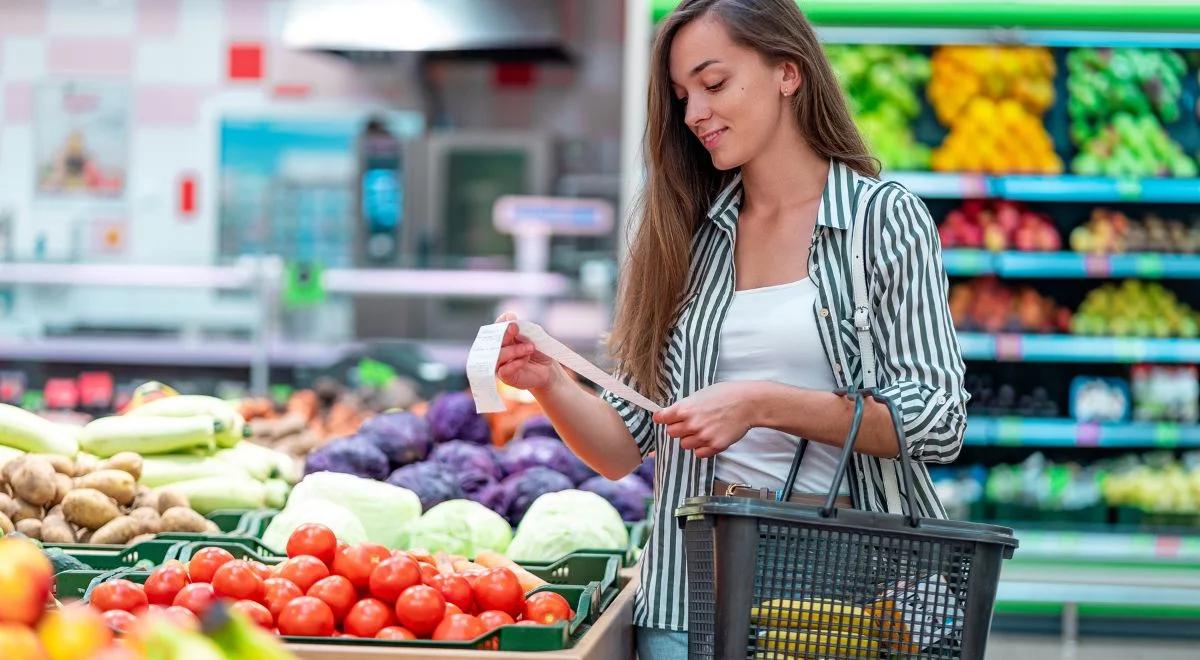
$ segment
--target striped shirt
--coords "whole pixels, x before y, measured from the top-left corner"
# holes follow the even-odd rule
[[[947,304],[947,283],[935,224],[920,199],[895,185],[878,192],[868,215],[866,253],[872,334],[875,344],[879,390],[900,407],[905,447],[913,459],[915,497],[921,517],[945,518],[924,463],[951,463],[958,455],[966,423],[965,406],[970,395],[963,388],[964,367]],[[606,391],[602,395],[621,415],[643,455],[656,451],[655,497],[652,534],[642,560],[642,585],[635,602],[635,624],[678,631],[687,629],[687,581],[683,536],[673,512],[688,497],[711,495],[716,459],[697,459],[692,451],[683,450],[647,412]],[[688,283],[667,342],[660,380],[671,404],[715,382],[721,328],[734,294],[734,245],[742,193],[740,173],[719,195],[692,239]],[[825,353],[839,388],[863,386],[854,322],[851,284],[852,224],[858,203],[865,203],[869,180],[839,161],[831,161],[808,257],[808,272],[820,291],[813,309]],[[854,507],[874,511],[886,511],[883,470],[891,470],[905,498],[898,462],[855,453],[849,482]]]

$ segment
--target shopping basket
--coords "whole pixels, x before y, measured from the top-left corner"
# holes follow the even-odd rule
[[[835,508],[835,497],[845,477],[867,396],[887,404],[897,429],[901,429],[898,409],[885,397],[867,389],[848,393],[855,401],[853,421],[839,460],[832,487],[823,506],[729,497],[688,498],[675,513],[684,531],[688,572],[689,658],[773,660],[823,658],[982,659],[990,626],[1002,558],[1010,558],[1018,544],[1009,527],[916,517],[911,465],[905,451],[899,452],[908,515]],[[806,444],[802,440],[781,494],[792,492]]]

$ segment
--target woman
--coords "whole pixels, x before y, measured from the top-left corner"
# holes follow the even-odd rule
[[[957,456],[965,426],[964,368],[950,316],[935,224],[920,200],[895,185],[877,189],[877,169],[849,116],[840,89],[810,25],[791,0],[688,0],[665,20],[653,50],[646,150],[648,174],[640,220],[624,269],[611,346],[623,381],[669,407],[652,415],[607,392],[601,400],[584,390],[510,328],[498,365],[500,379],[533,393],[567,443],[587,463],[611,480],[630,473],[651,450],[656,452],[654,531],[642,561],[642,587],[634,610],[642,658],[686,658],[687,592],[682,535],[672,514],[682,499],[703,494],[754,496],[781,487],[800,438],[810,440],[793,499],[807,501],[831,486],[836,454],[852,419],[853,403],[834,390],[864,386],[851,282],[852,225],[855,211],[875,191],[866,220],[867,331],[874,342],[879,390],[899,406],[904,424],[898,439],[885,404],[869,401],[840,505],[899,512],[897,457],[902,448],[913,458],[919,515],[945,517],[922,462],[950,462]]]

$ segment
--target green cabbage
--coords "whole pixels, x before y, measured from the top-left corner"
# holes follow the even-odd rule
[[[345,507],[320,498],[310,498],[301,503],[286,507],[272,519],[264,533],[262,539],[264,544],[278,551],[283,551],[286,547],[288,539],[295,529],[304,523],[319,523],[331,529],[338,539],[350,545],[355,545],[368,540],[364,527],[357,517]]]
[[[436,505],[409,526],[409,547],[436,551],[440,550],[453,554],[472,557],[480,550],[485,549],[503,553],[512,539],[512,528],[500,515],[474,501],[460,499],[447,501]]]
[[[318,472],[308,475],[294,486],[288,499],[287,508],[304,505],[310,500],[323,500],[335,503],[350,511],[360,522],[368,540],[395,549],[407,547],[407,527],[421,515],[421,506],[418,496],[409,490],[383,482],[338,472]]]
[[[583,549],[626,549],[629,542],[627,530],[619,512],[608,502],[594,493],[576,490],[566,490],[541,495],[531,506],[519,526],[506,554],[515,560],[544,562],[555,560],[568,553]]]

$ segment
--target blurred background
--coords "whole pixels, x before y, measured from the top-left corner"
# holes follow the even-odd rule
[[[322,405],[307,420],[317,442],[352,432],[364,416],[464,388],[463,362],[477,328],[511,309],[601,364],[631,202],[640,182],[648,52],[655,25],[677,3],[658,0],[0,0],[0,400],[66,420],[121,411],[139,384],[156,379],[182,391],[243,400],[246,414],[270,419],[299,392],[317,391]],[[943,499],[959,518],[1014,525],[1022,546],[1002,579],[990,657],[1195,657],[1200,615],[1200,263],[1199,7],[1197,3],[977,2],[803,0],[799,4],[819,28],[860,127],[890,177],[922,197],[938,221],[972,399],[965,448],[956,464],[935,469]]]

